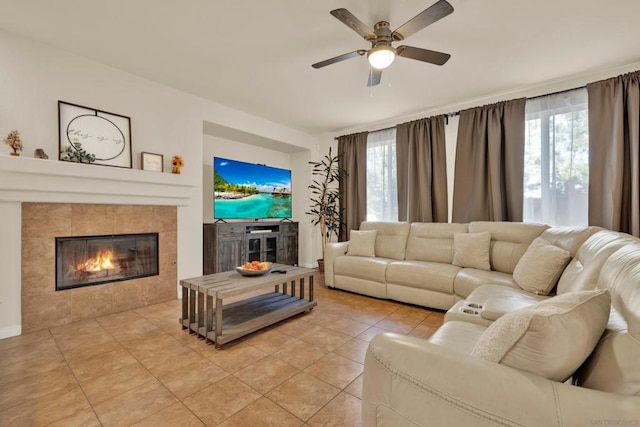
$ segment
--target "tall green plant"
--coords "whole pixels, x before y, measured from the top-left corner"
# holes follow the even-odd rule
[[[322,247],[322,255],[324,260],[325,251],[327,243],[334,234],[337,238],[342,228],[341,199],[342,195],[338,186],[339,180],[346,175],[346,171],[342,170],[339,165],[339,155],[333,155],[330,147],[329,152],[320,162],[309,162],[312,167],[312,175],[314,178],[312,184],[308,187],[312,193],[310,210],[306,213],[313,216],[312,223],[315,226],[319,226],[321,235]]]

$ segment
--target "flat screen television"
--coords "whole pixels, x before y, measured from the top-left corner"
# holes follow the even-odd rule
[[[214,171],[213,185],[214,191],[214,219],[253,219],[292,218],[291,175],[291,171],[283,169],[229,159],[214,157],[213,167]]]

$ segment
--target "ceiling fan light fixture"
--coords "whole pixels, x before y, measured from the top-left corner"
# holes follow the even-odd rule
[[[387,45],[380,45],[373,48],[368,51],[367,56],[368,61],[373,68],[380,70],[384,69],[391,65],[395,59],[396,53],[395,49],[391,46]]]

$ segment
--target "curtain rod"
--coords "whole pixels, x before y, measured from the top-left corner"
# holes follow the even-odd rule
[[[527,100],[531,100],[540,98],[548,96],[558,95],[564,93],[580,89],[586,88],[586,85],[557,91],[541,95],[531,97],[527,97]],[[460,115],[460,110],[455,112],[451,112],[443,114],[447,120],[450,117],[454,117]],[[380,129],[368,131],[369,132],[375,132],[389,130],[398,126],[396,125]],[[338,140],[339,137],[334,137],[333,140]]]
[[[371,133],[374,132],[384,131],[396,128],[398,126],[396,125],[392,126],[391,126],[384,128],[374,130],[366,131]],[[456,116],[460,114],[459,110],[458,112],[454,112],[443,114],[437,114],[440,115],[444,115],[446,120],[448,117],[452,117]],[[340,138],[338,137],[334,137],[333,140],[337,140]],[[419,120],[421,119],[416,119]]]

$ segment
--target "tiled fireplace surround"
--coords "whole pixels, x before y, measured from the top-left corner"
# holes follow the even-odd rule
[[[22,334],[40,329],[52,327],[166,301],[176,298],[177,268],[177,207],[171,206],[123,205],[54,203],[22,203],[22,289],[21,293],[22,307]],[[55,237],[144,233],[159,232],[159,275],[60,291],[55,291]]]

